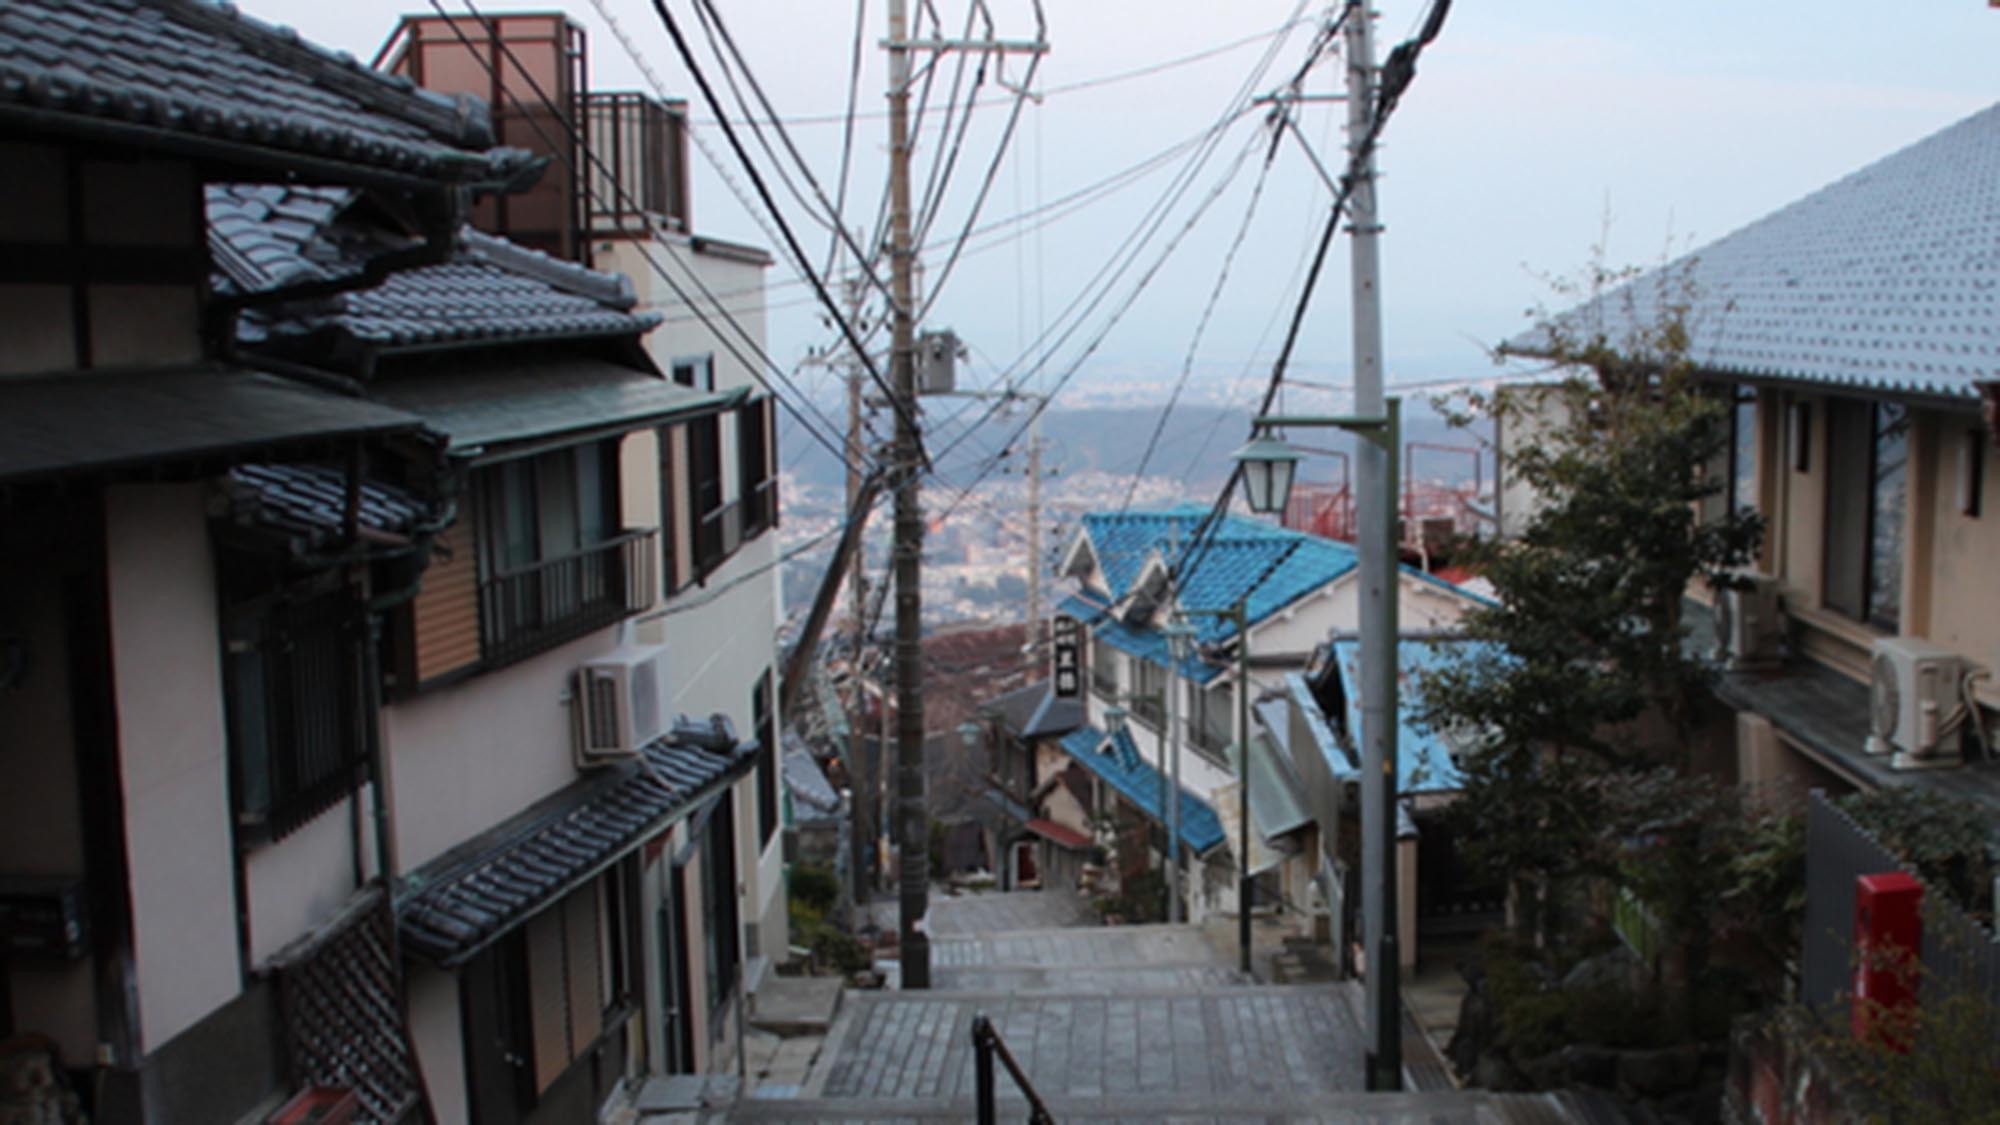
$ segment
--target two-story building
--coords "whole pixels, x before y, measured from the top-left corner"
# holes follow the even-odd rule
[[[1316,648],[1358,626],[1359,587],[1356,555],[1352,545],[1230,514],[1205,537],[1205,546],[1186,551],[1207,511],[1193,506],[1161,511],[1087,514],[1060,567],[1079,587],[1060,609],[1081,621],[1089,636],[1087,724],[1100,745],[1110,732],[1107,708],[1119,707],[1140,760],[1173,775],[1172,751],[1178,743],[1180,780],[1190,795],[1212,809],[1240,778],[1237,692],[1248,690],[1252,704],[1266,690],[1280,689],[1286,672],[1303,671]],[[1399,583],[1401,621],[1408,631],[1446,630],[1477,600],[1471,593],[1407,567]],[[1235,878],[1191,880],[1188,916],[1197,919],[1211,909],[1235,909]],[[1186,651],[1176,661],[1166,625],[1183,619],[1192,631]],[[1168,737],[1168,692],[1178,693],[1179,739]],[[1238,685],[1238,647],[1247,643],[1250,684]],[[1242,638],[1226,613],[1241,602],[1247,625]],[[1174,577],[1171,569],[1185,553],[1187,573]]]
[[[652,358],[633,285],[465,227],[540,174],[546,161],[496,141],[481,101],[426,92],[229,10],[187,0],[41,0],[0,13],[0,142],[7,154],[7,345],[0,357],[0,563],[10,578],[0,602],[0,749],[14,782],[0,792],[0,1035],[34,1033],[97,1120],[257,1120],[296,1090],[331,1087],[357,1096],[361,1120],[577,1121],[643,1073],[710,1068],[728,1055],[746,961],[785,944],[774,716],[773,417],[746,372],[698,380]]]

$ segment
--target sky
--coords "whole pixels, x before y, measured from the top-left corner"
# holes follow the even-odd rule
[[[1382,137],[1380,186],[1386,362],[1391,383],[1492,376],[1486,348],[1526,326],[1529,309],[1562,305],[1547,279],[1576,274],[1597,251],[1608,265],[1647,265],[1713,240],[2000,99],[2000,12],[1982,0],[1921,0],[1891,6],[1847,0],[1515,0],[1457,3]],[[1225,127],[1210,157],[1118,283],[1103,291],[1091,281],[1189,161],[1183,155],[1048,222],[972,237],[925,323],[955,329],[969,346],[969,384],[1015,379],[1074,403],[1159,399],[1186,369],[1193,400],[1245,402],[1269,367],[1329,200],[1303,147],[1287,137],[1259,181],[1269,143],[1258,112]],[[989,224],[1056,202],[1210,129],[1243,90],[1274,91],[1300,66],[1324,0],[1045,0],[1049,50],[1033,80],[1041,101],[1026,104],[978,219]],[[857,4],[847,0],[722,0],[721,13],[809,166],[830,195],[838,182]],[[884,179],[884,0],[868,0],[846,223],[873,233]],[[405,0],[239,0],[247,12],[369,59],[404,12],[429,10]],[[930,286],[996,150],[1013,98],[990,70],[924,258]],[[1304,384],[1345,385],[1349,371],[1348,260],[1343,238],[1316,290],[1293,370]],[[745,179],[647,0],[603,0],[671,92],[691,99],[699,133],[739,186]],[[795,271],[781,263],[768,272],[770,354],[788,366],[834,341]],[[692,200],[698,233],[778,249],[714,167],[697,153]],[[564,8],[587,30],[595,90],[644,88],[640,72],[587,0],[535,0],[527,9]],[[1299,130],[1329,167],[1340,166],[1342,104],[1304,105]],[[942,146],[941,107],[956,61],[944,59],[915,154],[919,195]],[[1412,0],[1381,0],[1378,53],[1413,32],[1427,6]],[[789,222],[819,269],[832,236],[773,180]],[[1035,14],[1029,0],[988,0],[1001,39],[1032,40]],[[730,98],[687,0],[669,0],[721,97]],[[1054,346],[1031,347],[1039,333],[1064,331],[1064,309],[1102,292],[1096,308]],[[1332,57],[1307,74],[1307,93],[1332,93],[1343,77]],[[966,21],[967,0],[935,0],[952,35]],[[807,367],[806,385],[831,396],[828,372]],[[1013,56],[999,70],[1018,84],[1027,59]],[[1072,87],[1199,55],[1145,75]]]

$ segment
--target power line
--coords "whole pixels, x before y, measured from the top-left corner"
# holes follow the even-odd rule
[[[906,405],[900,402],[805,256],[801,246],[772,199],[768,188],[730,125],[724,120],[721,127],[766,207],[770,210],[800,270],[808,277],[817,296],[829,315],[841,328],[843,334],[875,384],[887,397],[892,407],[905,424],[916,427]],[[707,102],[720,114],[720,103],[664,0],[653,0],[654,10],[674,41],[677,50]],[[919,438],[915,452],[918,461],[927,465],[929,460]]]
[[[846,228],[842,211],[828,197],[774,110],[760,83],[727,28],[719,12],[709,0],[694,0],[693,6],[721,66],[724,78],[741,104],[743,100],[729,63],[731,57],[759,102],[771,116],[772,128],[827,214],[826,225],[857,257],[858,267],[869,282],[887,299],[893,301],[886,284],[874,271],[871,264],[861,258],[861,251]],[[752,121],[752,133],[769,156],[779,176],[809,214],[813,214],[811,204],[803,198],[785,171],[784,163],[764,139],[762,130]],[[717,34],[728,51],[727,58],[715,44]],[[801,255],[801,264],[810,274],[810,263]],[[774,215],[783,228],[783,219]]]
[[[1203,61],[1286,34],[1305,20],[1292,19],[1273,28],[1183,55],[1129,70],[1083,79],[1048,87],[1040,92],[1041,97],[1048,98],[1147,77]],[[786,120],[793,127],[843,124],[846,119],[844,114],[797,115]],[[858,120],[884,119],[886,112],[871,111],[858,114]],[[1010,99],[995,96],[978,104],[983,107],[1001,105]],[[716,124],[713,119],[702,119],[700,124]]]
[[[868,0],[857,0],[855,21],[842,141],[842,150],[837,179],[834,211],[844,226],[844,221],[855,130],[858,89],[862,66]],[[827,261],[822,271],[831,275],[839,245],[842,240],[840,232],[834,232],[829,240]]]

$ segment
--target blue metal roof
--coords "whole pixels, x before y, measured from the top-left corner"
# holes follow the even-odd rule
[[[1663,306],[1688,303],[1689,359],[1708,371],[1741,377],[1795,380],[1893,393],[1972,398],[1978,381],[2000,380],[2000,105],[1995,105],[1894,153],[1678,260],[1555,318],[1564,331],[1581,337],[1601,330],[1612,346],[1634,348],[1635,332],[1659,325]],[[1546,355],[1550,338],[1539,328],[1506,342],[1507,351]]]
[[[1118,793],[1120,797],[1157,822],[1165,825],[1167,818],[1161,807],[1165,789],[1159,771],[1142,759],[1128,731],[1122,730],[1111,736],[1095,727],[1086,725],[1065,736],[1059,744],[1071,757]],[[1225,835],[1220,819],[1208,804],[1182,786],[1180,840],[1198,856],[1224,844]]]
[[[1415,697],[1415,678],[1424,673],[1461,660],[1499,659],[1500,649],[1489,642],[1445,639],[1402,639],[1398,645],[1399,680],[1398,707],[1398,787],[1404,793],[1452,791],[1462,787],[1464,777],[1451,756],[1447,740],[1417,720],[1418,701]],[[1357,639],[1336,640],[1333,647],[1345,704],[1343,720],[1350,735],[1358,738],[1360,723],[1360,645]],[[1339,751],[1339,757],[1328,756],[1337,774],[1359,774],[1358,768]]]

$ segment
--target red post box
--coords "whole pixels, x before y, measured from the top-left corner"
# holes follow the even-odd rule
[[[1851,1030],[1857,1041],[1879,1037],[1893,1050],[1904,1051],[1908,1045],[1894,1030],[1907,1024],[1917,1002],[1918,957],[1921,947],[1921,919],[1922,883],[1901,872],[1857,877],[1854,931],[1855,962]]]

